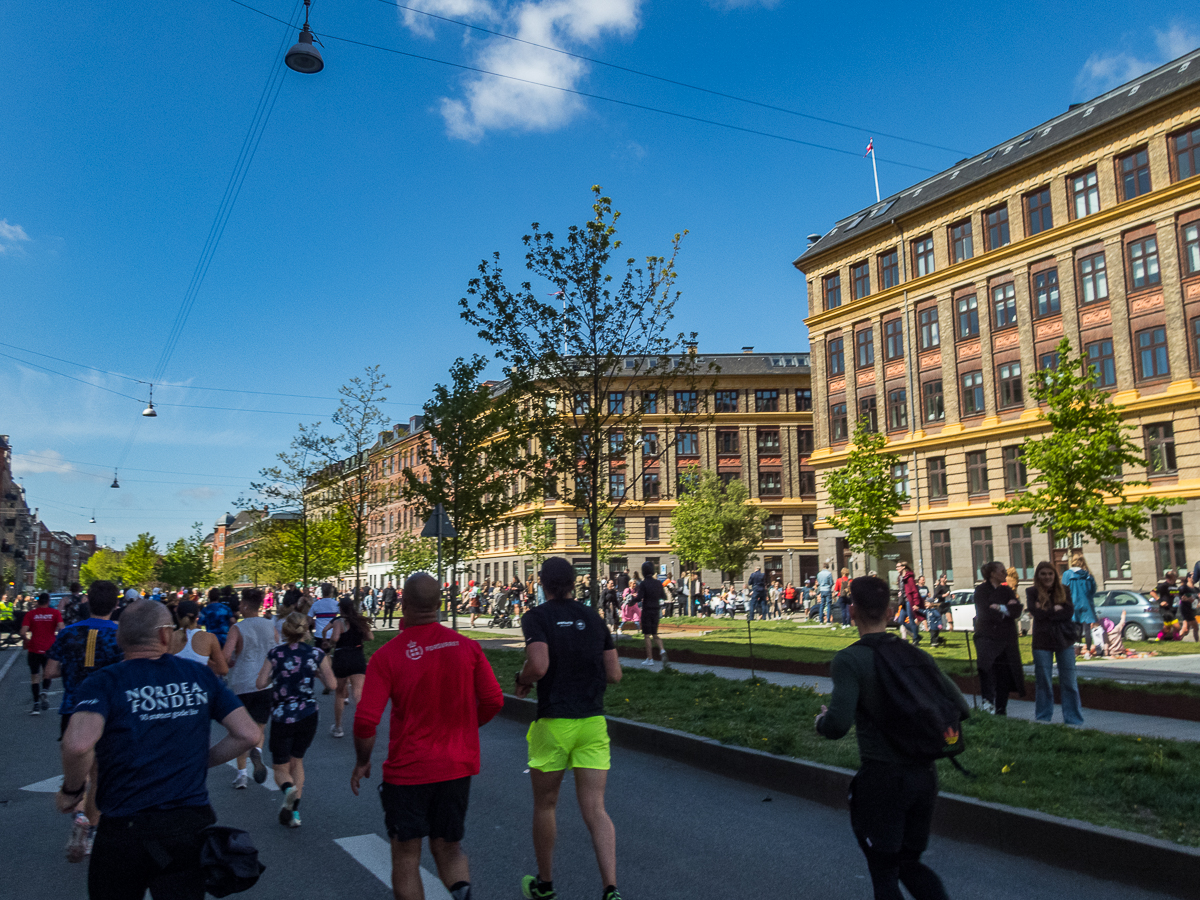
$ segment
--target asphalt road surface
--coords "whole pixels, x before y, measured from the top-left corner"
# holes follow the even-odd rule
[[[770,792],[660,758],[615,748],[607,802],[618,833],[619,883],[625,898],[682,898],[705,900],[738,896],[804,896],[866,900],[872,896],[863,860],[852,837],[846,812]],[[381,729],[371,787],[356,799],[348,789],[353,757],[352,739],[329,737],[333,697],[323,697],[318,737],[306,758],[307,780],[301,809],[304,825],[296,831],[284,829],[276,820],[280,794],[269,785],[232,791],[233,769],[226,765],[210,771],[209,790],[220,821],[251,831],[267,869],[258,886],[241,896],[263,900],[387,900],[387,857],[382,814],[375,792],[385,735]],[[0,841],[7,863],[0,867],[0,900],[72,900],[86,897],[86,864],[70,866],[62,856],[70,822],[52,809],[53,780],[60,774],[57,714],[30,716],[26,669],[21,657],[0,684]],[[464,847],[470,855],[475,898],[518,900],[520,876],[534,872],[529,826],[532,806],[527,774],[523,726],[498,718],[483,729],[483,770],[474,781]],[[935,837],[925,859],[942,875],[952,898],[1031,900],[1106,895],[1114,889],[1102,873],[1120,860],[1099,860],[1096,879],[971,845]],[[563,900],[600,897],[601,887],[589,841],[568,781],[561,798],[555,884]],[[1117,889],[1124,900],[1166,896],[1123,886]],[[1,668],[13,651],[0,652]],[[435,870],[426,852],[425,869]]]

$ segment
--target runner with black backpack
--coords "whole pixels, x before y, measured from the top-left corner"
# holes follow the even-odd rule
[[[851,783],[849,799],[852,829],[866,858],[876,900],[901,900],[900,881],[916,900],[945,900],[947,894],[938,875],[919,860],[927,846],[938,787],[936,759],[953,758],[964,750],[961,725],[970,710],[960,691],[938,667],[931,656],[886,631],[890,594],[886,581],[870,576],[855,578],[850,587],[851,615],[861,640],[835,654],[832,664],[833,691],[830,702],[815,719],[817,732],[833,740],[843,737],[854,724],[862,766]]]

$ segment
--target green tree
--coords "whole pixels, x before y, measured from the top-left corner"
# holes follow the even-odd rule
[[[735,479],[724,486],[716,472],[708,470],[688,476],[687,486],[672,516],[672,548],[680,558],[702,569],[716,569],[727,581],[738,577],[757,556],[754,552],[762,543],[764,525],[769,514],[766,510],[750,502],[747,488],[741,480]]]
[[[525,267],[540,284],[525,281],[514,290],[508,288],[498,253],[481,263],[460,304],[462,317],[491,345],[523,407],[523,423],[533,436],[542,467],[541,480],[550,495],[560,496],[586,519],[593,572],[599,572],[600,531],[625,508],[638,503],[634,489],[649,463],[695,433],[687,429],[706,417],[700,373],[717,369],[711,361],[706,367],[694,349],[696,335],[668,334],[677,300],[675,265],[682,234],[674,235],[670,256],[648,256],[640,267],[634,258],[618,261],[617,219],[620,215],[596,185],[593,190],[592,217],[581,227],[571,225],[564,244],[535,223],[523,240],[527,248]],[[592,579],[592,600],[598,599],[599,579]],[[664,500],[670,494],[670,484],[662,484]],[[551,289],[556,300],[545,299]]]
[[[283,580],[308,584],[337,575],[353,565],[354,534],[348,509],[330,516],[315,508],[314,499],[330,486],[329,460],[337,456],[333,438],[321,433],[319,422],[312,425],[301,425],[288,450],[277,453],[275,464],[260,470],[261,481],[251,482],[251,488],[261,500],[254,505],[273,515],[263,522],[263,546],[261,551],[266,562],[277,571]],[[239,506],[246,507],[253,504],[239,499]]]
[[[520,551],[533,557],[535,571],[540,570],[541,564],[555,545],[557,541],[557,529],[555,521],[544,518],[540,512],[526,520],[521,531]]]
[[[409,467],[402,471],[404,499],[413,504],[420,518],[427,519],[437,504],[442,503],[458,535],[442,543],[448,570],[455,573],[487,531],[539,493],[540,481],[535,475],[525,454],[526,440],[516,399],[511,390],[496,390],[479,380],[487,361],[478,355],[469,360],[457,359],[450,369],[450,385],[435,384],[432,397],[424,406],[424,427],[429,438],[418,443],[418,458],[430,470],[423,481]]]
[[[1099,544],[1150,537],[1146,525],[1148,517],[1184,500],[1152,496],[1128,497],[1129,488],[1150,488],[1148,480],[1122,476],[1125,465],[1141,471],[1165,468],[1161,460],[1147,460],[1140,447],[1129,438],[1134,429],[1123,421],[1122,407],[1113,403],[1107,392],[1098,387],[1098,372],[1084,354],[1074,354],[1066,338],[1057,346],[1058,367],[1036,372],[1031,390],[1042,408],[1038,419],[1049,425],[1049,432],[1027,437],[1021,447],[1022,461],[1032,473],[1028,487],[1012,499],[995,504],[1003,513],[1029,513],[1031,523],[1044,532],[1060,536],[1083,533]]]
[[[159,579],[168,586],[174,588],[206,585],[212,574],[212,550],[204,543],[202,523],[195,523],[191,537],[181,537],[172,544],[162,558],[159,570]]]
[[[606,511],[602,511],[601,516],[606,521],[597,533],[597,550],[593,556],[601,567],[617,555],[617,551],[625,545],[626,539],[626,533],[622,523],[618,524],[617,520],[610,515]],[[581,543],[585,546],[591,545],[591,534],[585,532]],[[601,568],[594,568],[593,571],[600,572]]]
[[[330,514],[322,517],[309,508],[304,515],[266,519],[262,524],[263,532],[256,548],[264,566],[272,572],[276,580],[310,584],[335,577],[353,566],[354,531],[349,513],[344,509],[336,509]]]
[[[845,465],[827,474],[825,480],[829,501],[835,512],[827,517],[828,523],[845,533],[846,545],[854,552],[866,552],[877,556],[881,545],[893,540],[891,529],[894,518],[909,496],[899,490],[892,473],[899,460],[895,454],[885,452],[886,436],[870,429],[867,417],[860,417],[857,422],[852,445]]]
[[[105,547],[97,550],[83,565],[80,570],[80,582],[86,588],[93,582],[97,580],[108,580],[120,585],[123,578],[123,553]]]
[[[342,399],[331,420],[339,430],[331,439],[311,433],[302,439],[300,446],[325,462],[316,476],[324,480],[337,508],[345,512],[352,529],[353,547],[352,561],[355,574],[355,588],[360,586],[369,524],[374,515],[394,498],[383,489],[373,484],[369,451],[378,439],[378,432],[387,421],[380,405],[387,401],[384,392],[391,387],[378,366],[368,366],[361,377],[357,376],[338,389]]]
[[[132,587],[139,587],[147,585],[155,579],[159,558],[155,539],[150,533],[141,533],[134,541],[126,545],[123,555],[121,573],[125,585]]]
[[[34,586],[39,591],[48,591],[52,590],[53,586],[52,580],[45,560],[38,560],[36,564],[36,570]]]
[[[394,564],[391,574],[399,580],[417,572],[435,573],[437,560],[436,538],[423,538],[412,532],[404,532],[392,544]]]

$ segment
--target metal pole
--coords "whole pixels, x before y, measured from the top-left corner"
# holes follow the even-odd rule
[[[442,570],[442,538],[439,532],[437,539],[437,575],[439,590],[441,592],[443,583]]]
[[[871,142],[872,147],[871,154],[877,203],[880,202],[880,192],[879,187],[875,152],[873,146],[873,139],[872,137]]]

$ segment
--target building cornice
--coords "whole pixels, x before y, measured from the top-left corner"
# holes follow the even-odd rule
[[[832,326],[868,318],[891,309],[902,303],[906,290],[910,300],[924,299],[957,286],[987,278],[1004,271],[1024,256],[1048,255],[1062,245],[1078,243],[1083,235],[1094,229],[1124,225],[1126,219],[1132,219],[1162,204],[1185,199],[1192,195],[1200,201],[1200,174],[1080,219],[1073,220],[1040,233],[934,272],[861,299],[847,302],[836,308],[812,314],[804,320],[811,336]],[[846,258],[856,258],[858,254],[846,254]]]

